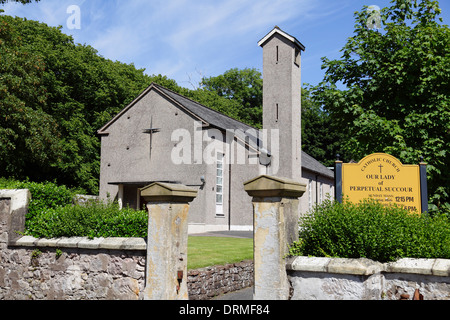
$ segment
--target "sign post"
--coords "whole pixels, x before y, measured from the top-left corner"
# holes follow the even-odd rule
[[[340,156],[341,155],[337,154],[337,159],[335,162],[335,189],[335,199],[339,202],[341,203],[342,201],[342,166],[343,162],[341,161],[340,160]]]
[[[356,203],[364,199],[371,199],[386,205],[396,204],[412,212],[424,212],[428,210],[427,197],[426,163],[421,162],[420,165],[404,165],[396,158],[390,155],[383,153],[375,153],[365,157],[357,163],[342,163],[340,160],[336,161],[335,180],[336,200],[341,202],[343,196],[348,198],[351,202]]]

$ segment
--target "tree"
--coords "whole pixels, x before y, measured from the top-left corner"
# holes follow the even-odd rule
[[[96,193],[98,186],[100,150],[100,141],[96,134],[97,129],[107,122],[152,82],[152,77],[145,75],[142,69],[136,69],[134,65],[111,61],[99,56],[94,48],[84,45],[74,44],[73,38],[62,33],[60,28],[51,27],[35,21],[7,16],[0,16],[1,36],[0,51],[0,96],[0,160],[1,174],[19,179],[29,178],[34,181],[55,180],[59,183],[82,188],[91,193]],[[159,77],[157,81],[164,81],[163,77]]]
[[[25,50],[23,42],[8,19],[0,19],[0,71],[0,164],[5,173],[20,175],[25,173],[25,168],[30,164],[34,164],[34,170],[43,171],[46,162],[57,161],[61,155],[60,151],[59,136],[55,119],[44,112],[47,99],[44,88],[42,87],[45,65],[42,57],[32,54]]]
[[[261,128],[262,120],[262,76],[260,72],[255,69],[246,68],[241,70],[235,68],[227,71],[222,75],[202,79],[202,88],[206,90],[215,92],[220,96],[230,100],[233,100],[239,103],[240,107],[237,113],[237,119],[255,127]]]
[[[385,152],[396,156],[404,163],[417,163],[421,157],[428,163],[427,171],[431,209],[450,209],[450,179],[449,172],[450,132],[450,30],[438,17],[441,11],[436,1],[424,0],[393,0],[390,7],[382,9],[380,13],[382,30],[372,29],[367,22],[372,12],[365,10],[355,13],[355,31],[342,49],[342,58],[335,60],[323,59],[323,68],[327,70],[324,79],[315,89],[313,93],[315,99],[338,121],[349,138],[343,147],[347,156],[357,159],[374,152]],[[346,90],[336,89],[339,82],[347,86]]]
[[[301,95],[301,122],[302,130],[301,134],[302,146],[302,150],[326,166],[333,166],[336,159],[337,154],[342,154],[341,146],[345,138],[342,133],[335,120],[327,111],[323,110],[322,106],[314,100],[311,94],[312,87],[307,84],[303,84]]]

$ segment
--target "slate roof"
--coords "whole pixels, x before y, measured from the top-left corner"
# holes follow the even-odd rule
[[[239,129],[243,131],[252,128],[246,124],[234,119],[219,112],[174,92],[159,85],[155,84],[155,87],[174,100],[199,117],[210,125],[218,128],[225,129]]]
[[[302,152],[302,167],[311,171],[315,173],[334,179],[334,172],[309,155],[303,151]]]
[[[235,132],[236,136],[244,141],[246,136],[244,134],[249,129],[259,130],[232,118],[219,112],[183,96],[177,93],[155,83],[153,83],[147,88],[141,94],[111,120],[100,129],[98,130],[98,134],[102,135],[107,134],[107,128],[151,90],[155,90],[196,118],[207,126],[209,125],[224,130],[230,129],[237,130]],[[302,167],[308,170],[322,175],[334,179],[334,172],[327,168],[315,159],[303,151],[301,151],[302,159]],[[249,142],[250,146],[256,149],[258,148],[257,137],[251,137]]]

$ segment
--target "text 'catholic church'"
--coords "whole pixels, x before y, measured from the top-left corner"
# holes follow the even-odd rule
[[[257,43],[263,48],[263,129],[259,130],[229,117],[156,84],[152,84],[102,128],[98,132],[101,138],[100,198],[105,199],[117,199],[121,205],[141,209],[144,205],[139,189],[155,181],[162,182],[178,183],[198,189],[198,195],[191,204],[189,212],[189,233],[224,230],[253,230],[253,211],[251,199],[244,190],[243,183],[260,175],[265,174],[293,179],[307,185],[307,190],[300,200],[301,212],[306,212],[315,204],[321,202],[328,194],[333,195],[334,173],[301,150],[301,54],[306,48],[294,37],[276,27]]]

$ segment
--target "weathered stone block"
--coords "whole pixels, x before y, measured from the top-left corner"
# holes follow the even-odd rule
[[[386,271],[390,272],[405,273],[410,273],[425,274],[432,275],[432,268],[434,263],[434,259],[420,259],[404,258],[386,265]]]
[[[432,274],[438,276],[450,277],[450,259],[436,259],[434,264],[433,265],[432,270]]]

